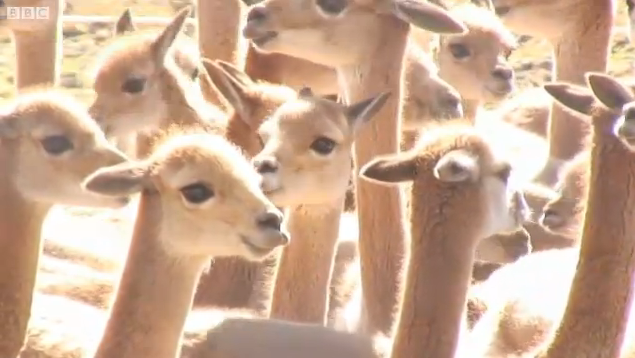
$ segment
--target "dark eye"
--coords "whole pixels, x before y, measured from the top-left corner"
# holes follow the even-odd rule
[[[133,93],[138,93],[144,90],[146,79],[144,78],[129,78],[123,83],[122,87],[122,91],[128,93],[135,94]]]
[[[505,164],[498,170],[497,175],[504,183],[507,183],[511,174],[512,168],[510,164]]]
[[[195,183],[184,187],[180,189],[182,196],[189,202],[193,204],[200,204],[206,201],[214,196],[214,193],[209,187],[202,183]]]
[[[335,15],[339,14],[347,8],[348,2],[347,0],[316,0],[317,6],[324,12],[331,15]]]
[[[469,56],[470,56],[470,50],[465,45],[461,44],[449,44],[449,49],[453,56],[457,59],[463,59]]]
[[[46,137],[40,141],[42,146],[46,152],[52,155],[59,155],[74,148],[71,141],[65,136],[61,135],[55,135]]]
[[[322,137],[320,137],[312,142],[310,148],[317,153],[321,155],[327,155],[331,153],[335,147],[336,143],[332,140],[328,138]]]
[[[196,80],[198,78],[199,74],[200,73],[198,68],[195,68],[191,76],[192,80]]]

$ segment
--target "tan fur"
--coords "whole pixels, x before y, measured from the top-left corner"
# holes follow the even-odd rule
[[[288,242],[288,235],[280,230],[282,215],[264,195],[259,187],[260,178],[238,150],[221,137],[205,134],[187,134],[169,138],[148,160],[100,169],[89,177],[84,184],[87,190],[109,196],[118,196],[141,191],[141,199],[131,246],[114,302],[100,342],[95,353],[91,353],[96,334],[87,333],[73,337],[73,328],[62,325],[47,327],[55,317],[55,313],[36,309],[37,317],[32,325],[28,347],[21,357],[73,357],[82,351],[96,357],[136,357],[140,356],[167,357],[179,356],[181,335],[186,322],[199,275],[209,261],[209,255],[237,255],[253,260],[261,259]],[[43,297],[42,307],[59,299]],[[99,331],[102,324],[97,320],[92,327]],[[78,340],[69,344],[63,342],[69,338]],[[207,314],[208,324],[215,322]],[[156,316],[150,312],[162,312]]]
[[[401,67],[408,36],[408,23],[397,18],[395,14],[411,22],[418,22],[404,13],[396,13],[400,7],[409,5],[400,0],[362,1],[351,1],[344,4],[347,10],[337,16],[329,15],[318,9],[313,1],[266,0],[249,11],[243,34],[264,51],[283,53],[336,68],[345,103],[356,102],[388,90],[393,94],[378,115],[378,120],[361,131],[355,146],[355,164],[357,169],[375,155],[397,152],[400,141],[399,111]],[[397,303],[405,232],[402,222],[402,202],[399,190],[376,187],[358,181],[356,186],[360,224],[360,247],[362,280],[369,321],[364,326],[371,332],[390,333],[392,325],[392,313]],[[415,11],[419,15],[435,17],[433,30],[454,33],[464,31],[463,26],[440,9],[432,14]],[[275,37],[265,40],[272,33]]]
[[[298,99],[284,104],[260,127],[259,132],[264,143],[264,149],[252,160],[263,177],[263,190],[276,205],[288,208],[287,225],[291,234],[296,240],[284,250],[279,264],[270,316],[274,318],[324,324],[328,302],[328,290],[340,225],[340,216],[350,177],[351,149],[357,134],[384,104],[388,97],[386,93],[348,106],[315,95],[307,86],[299,92]]]
[[[574,97],[594,98],[590,90],[566,84],[557,84],[551,89],[565,105],[592,116],[593,142],[591,153],[588,203],[580,248],[546,251],[530,255],[494,273],[477,294],[488,303],[489,309],[475,327],[470,342],[474,354],[492,356],[511,354],[516,357],[546,347],[546,356],[553,357],[587,356],[608,357],[627,356],[623,347],[632,347],[632,334],[626,336],[624,331],[632,328],[632,301],[633,263],[630,255],[633,237],[629,205],[633,201],[630,197],[633,171],[631,163],[635,158],[631,150],[621,141],[628,142],[633,125],[621,115],[631,106],[623,107],[624,103],[634,100],[632,93],[605,75],[592,74],[589,78],[590,86],[600,104],[593,110]],[[613,179],[609,182],[599,176],[609,175]],[[593,312],[591,316],[578,312]]]
[[[5,0],[2,5],[9,7],[48,7],[48,20],[37,19],[35,20],[17,19],[7,20],[9,19],[0,20],[0,28],[7,27],[12,31],[16,52],[15,62],[16,74],[16,86],[19,91],[30,86],[47,84],[52,85],[57,83],[61,71],[62,49],[62,18],[63,0]]]
[[[458,90],[463,99],[463,105],[465,112],[465,117],[474,121],[478,110],[484,102],[499,102],[515,89],[514,85],[515,77],[514,71],[507,59],[516,46],[516,40],[514,36],[490,10],[467,4],[457,6],[451,9],[452,14],[463,21],[468,29],[465,34],[440,36],[435,52],[440,76]]]
[[[302,357],[412,357],[414,353],[440,357],[450,357],[455,347],[465,298],[461,293],[469,285],[472,257],[477,239],[469,239],[475,235],[488,236],[498,231],[513,230],[519,226],[526,208],[523,200],[507,188],[503,180],[509,171],[509,165],[498,160],[485,140],[468,125],[457,124],[434,131],[409,153],[394,156],[377,158],[361,170],[363,175],[374,180],[392,183],[412,181],[412,196],[413,208],[411,221],[413,242],[402,318],[392,351],[388,348],[390,341],[334,331],[322,327],[294,324],[290,322],[241,319],[229,319],[210,332],[205,343],[199,348],[206,353],[195,357],[267,357],[291,358],[302,352]],[[454,221],[444,215],[439,217],[437,213],[439,201],[447,201],[449,191],[461,192],[447,205],[458,205],[459,198],[473,198],[470,202],[481,215],[475,216],[466,227],[432,225],[431,220]],[[462,181],[452,177],[447,170],[458,150],[476,161]],[[442,328],[444,340],[440,342],[431,335],[421,332],[422,328],[430,332],[439,332]],[[258,339],[257,344],[247,346],[242,339],[247,336]],[[450,280],[437,279],[441,272],[456,277]],[[427,324],[413,326],[409,323],[414,319]],[[454,245],[447,245],[446,235],[452,238]],[[412,290],[424,290],[428,286],[424,294],[415,294]],[[446,215],[454,215],[457,211],[448,210]],[[427,234],[431,227],[435,227],[434,232]],[[450,256],[457,259],[441,260]],[[451,268],[440,267],[451,263]],[[444,254],[438,255],[440,249]]]
[[[30,310],[40,248],[41,227],[48,212],[54,204],[119,207],[127,202],[120,199],[106,198],[83,192],[80,187],[83,178],[101,166],[115,164],[126,160],[122,153],[108,143],[99,128],[81,105],[67,95],[49,90],[35,89],[16,98],[0,111],[0,159],[3,167],[0,184],[3,199],[0,225],[2,229],[2,269],[13,274],[3,276],[0,285],[4,289],[0,296],[0,334],[3,338],[0,342],[0,355],[10,357],[16,356],[24,340]],[[73,146],[57,157],[45,151],[42,140],[58,142],[68,140]],[[60,151],[66,148],[59,146]]]
[[[616,11],[616,0],[601,0],[589,2],[584,0],[539,0],[528,2],[524,0],[490,0],[505,24],[517,33],[547,40],[556,48],[552,80],[580,84],[584,84],[584,74],[590,71],[605,72],[607,68],[611,33]],[[584,140],[589,129],[588,124],[581,122],[570,113],[556,105],[552,105],[549,124],[549,135],[551,163],[545,169],[538,180],[550,186],[557,182],[557,174],[563,163],[584,148]]]
[[[201,125],[211,131],[225,135],[228,139],[241,147],[250,157],[260,151],[262,145],[255,131],[261,123],[275,108],[288,99],[295,97],[295,92],[287,87],[254,82],[234,68],[205,61],[205,67],[199,76],[203,85],[211,79],[229,108],[229,113],[225,114],[205,101],[199,88],[189,80],[191,61],[195,57],[188,47],[189,43],[180,40],[172,45],[176,67],[171,61],[171,57],[157,60],[153,55],[153,47],[162,37],[133,33],[129,35],[120,36],[104,52],[102,63],[97,65],[95,87],[97,98],[91,108],[95,116],[101,119],[101,125],[112,135],[124,136],[139,131],[164,130],[174,125]],[[245,307],[250,299],[254,284],[262,277],[258,272],[262,265],[237,258],[219,258],[200,282],[201,286],[195,299],[195,305],[217,305],[231,307]],[[138,94],[122,93],[121,86],[127,79],[145,72],[147,80],[147,89]],[[152,146],[142,136],[138,154],[142,156],[148,154]],[[254,300],[255,308],[263,308],[260,300]],[[164,112],[157,112],[157,108],[163,108]],[[163,34],[170,30],[169,25]]]
[[[498,108],[494,109],[494,113],[504,121],[515,125],[527,131],[538,135],[543,138],[548,138],[549,120],[550,109],[553,101],[551,97],[546,93],[542,87],[535,87],[523,91],[508,100],[503,102]]]

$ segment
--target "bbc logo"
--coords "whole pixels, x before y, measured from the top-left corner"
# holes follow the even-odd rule
[[[6,7],[6,12],[4,18],[11,20],[45,20],[49,19],[49,7]]]

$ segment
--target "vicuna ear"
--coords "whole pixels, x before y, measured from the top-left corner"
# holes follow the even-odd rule
[[[395,184],[414,180],[417,174],[416,161],[414,156],[408,153],[403,153],[395,155],[376,157],[364,165],[360,170],[359,175],[366,180],[380,184],[385,185]]]
[[[248,90],[244,84],[238,81],[224,70],[217,62],[204,58],[203,57],[202,62],[205,69],[215,87],[222,96],[235,110],[242,120],[248,121],[250,117],[250,103],[248,94]]]
[[[479,168],[477,160],[471,153],[463,150],[455,150],[445,154],[444,156],[439,159],[433,170],[434,176],[440,181],[453,183],[474,180],[479,174]]]
[[[351,127],[356,131],[366,123],[372,119],[375,115],[384,105],[392,93],[387,91],[376,96],[351,105],[345,108],[345,114]]]
[[[178,12],[170,23],[166,26],[162,32],[156,39],[153,44],[153,49],[155,61],[162,64],[168,52],[168,51],[181,31],[187,18],[192,10],[192,6],[186,6]]]
[[[115,36],[120,36],[128,32],[132,32],[136,31],[136,27],[133,22],[131,12],[129,8],[128,8],[120,15],[115,24],[114,31]]]
[[[592,92],[587,88],[572,84],[556,82],[543,85],[543,87],[548,94],[552,96],[555,100],[563,106],[582,114],[590,115],[595,99]]]
[[[119,197],[120,196],[126,196],[140,192],[150,184],[150,182],[147,177],[148,167],[146,162],[125,162],[113,166],[100,168],[85,179],[82,185],[84,190],[102,195]]]
[[[432,32],[442,34],[460,34],[468,31],[463,22],[455,18],[446,10],[438,6],[425,1],[401,0],[389,0],[392,2],[393,14],[400,19],[413,25]]]
[[[224,70],[226,74],[230,76],[236,81],[246,86],[250,86],[254,84],[254,82],[251,77],[244,72],[240,70],[233,65],[227,62],[221,60],[217,60],[214,62]]]
[[[621,110],[624,105],[635,100],[633,94],[630,89],[611,76],[601,73],[587,72],[585,76],[589,87],[599,102],[610,109],[617,110]]]

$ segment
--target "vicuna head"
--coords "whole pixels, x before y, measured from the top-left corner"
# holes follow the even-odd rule
[[[299,199],[304,204],[329,203],[343,197],[349,184],[352,157],[351,148],[356,136],[363,125],[373,118],[374,114],[383,106],[389,95],[385,93],[358,103],[348,106],[314,95],[308,87],[299,91],[298,98],[284,104],[260,127],[259,131],[265,147],[253,160],[254,165],[263,178],[263,189],[278,206],[296,205]]]
[[[57,203],[69,205],[121,207],[128,202],[128,196],[106,197],[83,191],[80,185],[84,178],[99,168],[127,161],[126,157],[107,141],[102,131],[82,106],[71,97],[59,92],[37,90],[20,96],[0,110],[0,155],[2,159],[3,175],[25,200],[52,205]]]
[[[516,44],[515,36],[499,21],[495,14],[486,9],[467,4],[453,9],[452,14],[463,21],[468,30],[465,34],[440,36],[437,52],[437,60],[440,70],[440,76],[457,89],[463,98],[472,100],[499,101],[511,93],[514,89],[514,71],[508,59]]]
[[[471,230],[470,236],[482,239],[498,233],[517,230],[528,213],[527,205],[521,192],[508,183],[511,172],[511,165],[489,145],[485,138],[469,125],[452,123],[427,131],[417,144],[411,151],[389,156],[378,157],[367,164],[359,172],[366,179],[384,184],[411,183],[413,198],[423,198],[419,201],[414,200],[412,204],[412,219],[434,215],[429,211],[431,204],[422,202],[432,200],[436,205],[434,209],[446,213],[446,220],[452,219],[461,224],[452,230]],[[418,210],[427,210],[420,214]]]
[[[97,63],[93,87],[97,97],[90,107],[90,113],[104,129],[108,135],[117,136],[161,126],[167,111],[168,94],[164,90],[164,83],[169,80],[185,88],[193,86],[191,79],[198,71],[187,74],[184,67],[190,67],[188,56],[182,55],[181,69],[176,63],[173,48],[178,47],[182,51],[186,51],[185,43],[175,43],[190,9],[186,8],[178,13],[172,21],[159,35],[149,38],[145,36],[132,36],[118,37],[102,54],[102,60]],[[193,60],[195,55],[191,54],[189,58]],[[197,58],[196,67],[200,63]],[[193,54],[197,50],[192,48]]]
[[[287,234],[281,231],[282,215],[260,190],[261,179],[238,149],[219,136],[208,134],[188,134],[172,137],[163,144],[146,160],[104,168],[97,171],[87,179],[84,185],[87,191],[115,197],[141,192],[147,196],[157,198],[156,218],[160,232],[159,236],[167,251],[190,255],[244,256],[253,259],[262,259],[276,248],[289,242]]]

